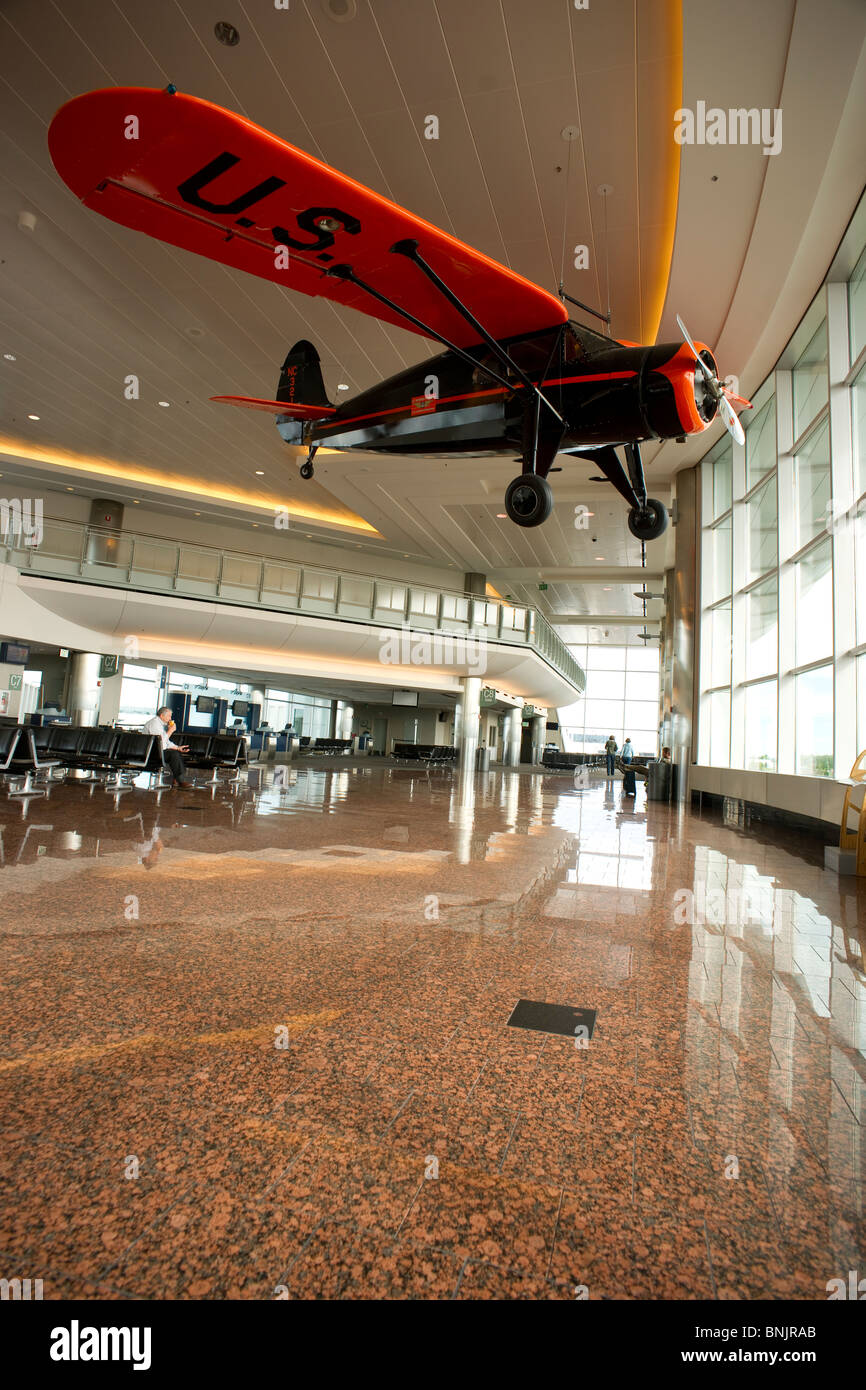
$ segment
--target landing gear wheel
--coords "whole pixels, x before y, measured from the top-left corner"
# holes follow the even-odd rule
[[[314,466],[312,462],[306,462],[301,465],[299,470],[301,478],[306,479],[312,478],[314,474]]]
[[[628,517],[628,524],[631,534],[641,541],[647,541],[656,539],[662,535],[668,526],[668,515],[665,506],[656,499],[648,498],[644,508],[632,508]]]
[[[526,473],[510,482],[505,494],[505,504],[508,517],[517,524],[523,527],[534,527],[544,522],[549,516],[553,507],[553,495],[550,486],[545,479],[536,474]]]

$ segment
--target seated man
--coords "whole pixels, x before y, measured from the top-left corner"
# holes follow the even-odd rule
[[[185,787],[189,786],[189,782],[185,780],[186,768],[181,753],[188,751],[188,746],[177,746],[170,742],[170,737],[176,727],[170,707],[162,707],[155,716],[148,720],[143,727],[143,732],[160,738],[164,761],[172,774],[174,786]]]

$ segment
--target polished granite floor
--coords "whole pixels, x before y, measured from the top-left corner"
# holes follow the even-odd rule
[[[278,788],[269,770],[235,787],[159,793],[65,785],[27,803],[0,798],[0,926],[4,962],[0,1009],[0,1276],[42,1279],[45,1298],[827,1299],[827,1281],[866,1269],[863,1218],[866,1116],[866,884],[823,871],[821,845],[807,836],[726,822],[720,814],[623,799],[619,780],[577,789],[568,775],[502,771],[479,776],[472,796],[460,797],[456,779],[365,762],[289,769]],[[597,1010],[591,1041],[508,1027],[519,998]]]

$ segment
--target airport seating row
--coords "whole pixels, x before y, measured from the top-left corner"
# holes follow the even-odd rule
[[[567,753],[557,749],[545,749],[542,756],[542,766],[552,770],[572,770],[584,764],[585,760],[583,753]]]
[[[457,746],[439,745],[426,745],[407,742],[395,741],[392,755],[395,760],[402,762],[423,762],[429,765],[447,765],[456,762],[458,754]]]
[[[0,726],[0,773],[7,781],[23,779],[23,787],[9,795],[31,795],[40,777],[52,778],[58,768],[64,773],[87,772],[115,787],[141,772],[161,776],[166,773],[160,740],[152,735],[136,731],[53,724],[45,726]],[[246,759],[246,741],[234,736],[191,734],[183,737],[190,750],[183,755],[187,768],[210,770],[215,783],[221,771],[229,770],[236,780]]]
[[[337,739],[316,737],[311,748],[307,745],[305,751],[328,756],[347,755],[352,752],[353,744],[353,739]],[[304,742],[302,738],[300,747],[304,748]]]

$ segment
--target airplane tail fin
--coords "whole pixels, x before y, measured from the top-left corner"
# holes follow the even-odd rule
[[[212,401],[263,411],[297,421],[317,420],[333,415],[336,409],[328,400],[324,385],[319,356],[313,344],[302,339],[291,348],[282,366],[276,400],[235,396],[210,397]],[[298,438],[290,440],[286,442],[301,442],[301,433]]]
[[[323,413],[329,413],[333,408],[326,394],[318,352],[312,343],[307,340],[299,340],[290,350],[282,366],[277,393],[277,400],[289,407],[297,403],[305,406],[324,407]]]

